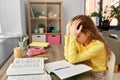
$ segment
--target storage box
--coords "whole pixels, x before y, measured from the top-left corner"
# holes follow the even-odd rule
[[[32,42],[46,42],[46,35],[32,35]]]
[[[47,42],[49,42],[51,44],[60,44],[60,34],[48,34],[47,37]]]

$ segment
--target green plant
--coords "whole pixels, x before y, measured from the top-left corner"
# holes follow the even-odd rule
[[[40,23],[38,27],[40,28],[44,28],[45,26],[45,24],[44,23]]]
[[[111,8],[111,17],[113,17],[117,19],[119,24],[120,24],[120,6],[116,6],[116,7],[112,5]]]
[[[112,18],[116,18],[117,19],[119,24],[120,24],[120,5],[116,5],[118,6],[115,5],[119,2],[116,3],[110,6],[106,5],[103,11],[104,12],[98,12],[96,11],[90,14],[92,15],[89,16],[94,17],[101,17],[102,19],[102,21],[109,20],[107,21],[111,22]]]

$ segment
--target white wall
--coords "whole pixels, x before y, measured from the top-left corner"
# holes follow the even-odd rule
[[[0,23],[0,34],[2,34],[1,22]]]
[[[71,18],[77,15],[84,14],[84,4],[85,0],[63,0],[63,23],[62,32],[63,32],[62,36],[63,34],[62,39],[63,44],[64,42],[64,37],[66,30],[66,25]]]
[[[24,20],[27,19],[27,16],[23,15],[22,16],[23,17],[18,17],[21,16],[20,10],[19,5],[20,5],[18,1],[20,0],[0,0],[0,15],[1,15],[0,18],[2,17],[3,21],[3,23],[7,22],[8,23],[1,26],[5,26],[4,28],[5,32],[9,32],[7,31],[11,32],[11,31],[15,32],[19,32],[23,31],[24,34],[25,29],[24,31],[25,24],[24,26],[25,21],[27,25],[27,21]],[[63,19],[62,34],[63,32],[62,37],[62,43],[64,43],[64,37],[66,29],[66,27],[65,29],[67,23],[72,17],[80,14],[84,14],[84,4],[85,0],[63,0]],[[27,13],[27,9],[26,11],[23,9],[25,9],[24,6],[21,6],[22,12],[24,15],[24,11],[25,12]],[[19,1],[24,1],[27,7],[27,0],[21,0]],[[24,27],[22,28],[21,29],[21,25]],[[1,7],[2,6],[7,6],[5,7]],[[20,24],[22,23],[24,24]],[[22,21],[21,19],[22,18]]]
[[[11,35],[24,34],[26,33],[26,26],[25,15],[24,0],[0,0],[0,17],[2,29],[3,34]]]

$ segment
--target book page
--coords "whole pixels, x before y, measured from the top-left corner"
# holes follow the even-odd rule
[[[80,74],[86,72],[90,70],[92,70],[92,68],[88,66],[83,64],[79,64],[75,65],[71,64],[65,60],[60,60],[62,61],[58,61],[50,63],[45,64],[45,68],[49,74],[50,73],[52,72],[55,73],[60,79],[64,79]]]
[[[47,71],[49,73],[55,70],[56,69],[58,69],[62,67],[73,66],[73,65],[69,63],[65,60],[59,60],[61,61],[50,62],[52,63],[47,63],[45,64],[45,68]]]
[[[60,79],[65,79],[79,74],[92,70],[93,69],[83,64],[79,64],[79,65],[68,67],[70,68],[67,68],[59,70],[53,71]]]

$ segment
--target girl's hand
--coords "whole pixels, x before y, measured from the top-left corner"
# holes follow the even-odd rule
[[[71,22],[70,20],[66,26],[66,35],[70,35],[70,30]]]
[[[82,24],[78,30],[77,27],[81,21],[80,20],[76,20],[72,22],[70,29],[70,34],[72,35],[76,35],[76,36],[81,32],[82,26]]]

